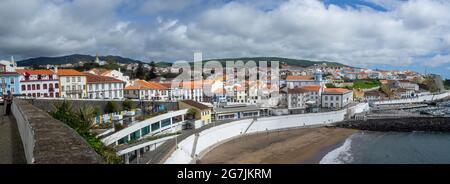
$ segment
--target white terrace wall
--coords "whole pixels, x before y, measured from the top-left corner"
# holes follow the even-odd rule
[[[375,105],[380,105],[399,104],[416,103],[425,102],[429,102],[442,99],[450,96],[450,92],[444,92],[444,93],[429,95],[424,96],[420,96],[416,98],[401,99],[395,100],[389,100],[374,102]]]
[[[247,130],[246,134],[250,134],[254,133],[284,129],[295,128],[304,126],[319,125],[324,125],[344,120],[347,113],[358,113],[369,110],[369,106],[366,102],[352,107],[338,111],[322,113],[303,114],[299,115],[281,116],[264,118],[260,118],[252,124],[252,126]],[[214,146],[243,135],[245,131],[254,120],[248,119],[246,120],[241,120],[217,126],[200,132],[195,151],[195,155],[199,156],[203,154]],[[173,152],[171,156],[167,159],[165,163],[170,164],[186,164],[194,162],[192,157],[191,157],[194,145],[195,134],[178,143],[179,148]]]

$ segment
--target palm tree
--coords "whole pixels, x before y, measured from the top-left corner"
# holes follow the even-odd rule
[[[192,120],[195,120],[196,119],[196,115],[200,112],[199,111],[193,108],[190,108],[187,113],[186,115],[189,117],[190,116]]]
[[[87,107],[82,107],[77,110],[75,114],[76,117],[79,122],[79,124],[78,128],[83,131],[88,131],[93,123],[95,119],[96,112],[94,108],[90,106],[85,106]]]
[[[67,124],[73,128],[76,126],[74,122],[76,122],[73,120],[75,120],[72,114],[72,103],[68,101],[64,101],[60,103],[56,103],[53,105],[54,111],[50,113],[54,118],[59,120]]]

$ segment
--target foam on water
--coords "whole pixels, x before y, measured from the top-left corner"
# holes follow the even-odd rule
[[[356,135],[354,134],[346,139],[343,145],[337,148],[330,152],[321,159],[320,164],[340,164],[351,163],[353,159],[353,157],[351,153],[352,138]]]

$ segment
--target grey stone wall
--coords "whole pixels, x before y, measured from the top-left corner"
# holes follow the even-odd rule
[[[103,163],[102,159],[77,132],[65,124],[53,118],[47,113],[24,100],[18,99],[14,99],[12,110],[13,114],[16,119],[21,137],[24,147],[26,157],[28,163],[43,164],[94,164]]]
[[[72,104],[73,108],[77,108],[85,106],[91,106],[96,107],[103,112],[109,100],[69,100]],[[27,101],[28,101],[33,105],[47,112],[53,111],[53,105],[62,101],[64,100],[54,99],[23,99]],[[163,105],[169,110],[178,110],[178,106],[176,102],[154,102],[154,104],[158,105],[162,104]],[[119,100],[111,100],[113,101],[117,104],[120,109],[123,109],[123,101]],[[147,107],[151,107],[153,103],[148,101],[144,101],[146,102],[143,102],[142,106]],[[137,108],[141,108],[141,102],[137,101],[133,101],[135,104]]]

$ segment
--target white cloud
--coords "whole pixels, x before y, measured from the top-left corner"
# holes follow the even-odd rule
[[[424,65],[434,67],[440,66],[448,64],[450,64],[450,55],[443,55],[439,54],[435,56],[428,60],[426,60],[424,61]]]
[[[159,60],[191,60],[195,51],[203,51],[205,58],[253,56],[275,56],[336,61],[348,64],[365,66],[375,64],[404,65],[418,64],[414,58],[445,52],[450,45],[450,2],[438,0],[389,1],[385,0],[369,0],[386,8],[388,12],[381,12],[368,8],[353,9],[348,7],[344,8],[331,5],[327,8],[321,1],[314,0],[268,1],[256,1],[246,0],[222,4],[209,2],[203,7],[189,8],[202,5],[197,0],[185,1],[172,0],[165,2],[160,1],[102,0],[98,1],[76,0],[72,2],[57,0],[35,0],[25,1],[5,0],[0,3],[0,55],[19,55],[24,57],[39,56],[50,56],[74,53],[107,54],[115,54],[129,57]],[[447,55],[441,54],[422,64],[430,66],[448,65]]]

